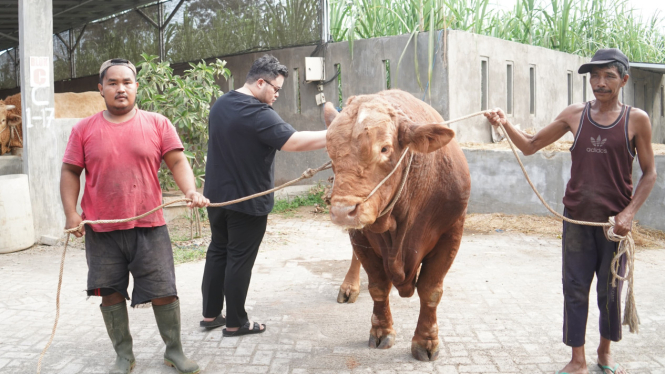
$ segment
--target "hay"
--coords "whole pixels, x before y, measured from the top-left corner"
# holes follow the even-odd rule
[[[494,214],[468,214],[466,218],[464,229],[464,234],[494,234],[506,232],[509,233],[519,233],[544,237],[549,238],[561,238],[562,230],[562,225],[561,221],[551,216],[519,215],[509,215],[496,213]],[[657,230],[641,227],[638,223],[634,223],[633,230],[633,237],[636,245],[640,248],[665,248],[665,232]]]

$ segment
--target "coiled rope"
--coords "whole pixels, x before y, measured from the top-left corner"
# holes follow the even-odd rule
[[[56,315],[50,338],[41,353],[38,360],[37,373],[41,373],[42,362],[46,352],[52,343],[57,327],[60,311],[60,295],[64,268],[65,256],[69,240],[72,233],[81,231],[85,224],[97,224],[122,223],[140,219],[153,213],[167,206],[181,202],[191,202],[191,199],[181,198],[163,204],[149,211],[138,216],[123,219],[105,220],[97,220],[93,221],[87,220],[82,221],[77,227],[64,230],[67,235],[61,259],[56,299]],[[321,171],[331,168],[333,162],[329,161],[317,168],[305,170],[300,177],[269,190],[241,198],[221,203],[211,203],[209,207],[222,207],[252,199],[257,197],[266,195],[294,184],[302,180],[310,178]]]
[[[615,222],[614,217],[610,217],[608,222],[604,223],[573,220],[560,214],[550,207],[538,191],[530,179],[512,141],[507,133],[503,124],[499,123],[527,181],[543,205],[553,214],[563,220],[574,224],[601,227],[605,227],[604,232],[607,239],[619,243],[617,253],[611,263],[611,271],[613,276],[612,285],[616,287],[616,280],[629,282],[624,315],[623,324],[629,326],[630,332],[638,333],[640,323],[636,308],[633,279],[634,270],[635,246],[631,231],[623,237],[614,233]],[[147,212],[135,217],[111,220],[82,221],[77,227],[64,230],[67,236],[61,260],[56,300],[56,317],[50,338],[40,355],[37,370],[37,374],[41,373],[42,362],[45,354],[53,340],[58,323],[60,307],[60,294],[62,282],[65,256],[70,235],[74,232],[81,230],[85,224],[122,223],[140,219],[157,211],[169,205],[181,202],[191,202],[190,198],[182,198],[161,205]],[[223,207],[265,195],[292,185],[304,179],[310,178],[319,172],[333,167],[330,161],[315,169],[308,169],[298,178],[272,189],[228,202],[210,204],[209,207]],[[397,193],[390,203],[381,213],[379,217],[385,215],[395,204],[401,195],[413,160],[413,154],[411,154]],[[376,186],[363,202],[368,200],[394,173],[405,157],[409,149],[407,146],[393,170]],[[488,111],[482,111],[441,123],[446,125],[484,114]],[[627,275],[623,277],[619,275],[620,260],[623,255],[627,255]]]
[[[617,280],[628,282],[625,308],[624,313],[623,325],[628,325],[631,333],[639,333],[639,326],[640,322],[636,307],[633,276],[634,272],[635,246],[631,231],[624,236],[618,235],[614,232],[615,222],[615,216],[609,217],[608,222],[601,223],[575,220],[561,215],[549,206],[532,182],[518,154],[515,146],[509,136],[503,124],[499,124],[528,183],[543,205],[554,215],[564,221],[575,224],[600,227],[604,227],[603,231],[607,240],[619,243],[617,252],[611,262],[612,286],[616,287]],[[411,154],[396,194],[388,205],[377,217],[383,216],[391,210],[399,198],[405,185],[406,180],[412,164],[413,154]],[[404,159],[410,148],[406,147],[401,157],[393,169],[370,193],[362,202],[365,202],[392,176]],[[485,114],[488,111],[481,111],[459,118],[443,122],[444,125]],[[627,275],[623,276],[619,274],[622,255],[626,255],[627,267]]]
[[[498,122],[513,152],[527,181],[543,205],[553,214],[562,220],[573,224],[600,227],[604,227],[603,231],[607,240],[619,243],[617,252],[611,262],[612,286],[615,287],[617,280],[628,282],[627,290],[626,303],[624,309],[623,325],[628,325],[631,333],[639,333],[639,328],[640,320],[637,311],[634,290],[634,264],[636,247],[630,230],[625,236],[618,235],[614,232],[615,222],[615,216],[609,217],[608,222],[601,223],[575,220],[564,216],[560,214],[550,207],[536,188],[529,177],[527,172],[516,150],[515,146],[509,136],[503,124]],[[621,276],[619,273],[622,255],[626,255],[627,267],[627,275]]]

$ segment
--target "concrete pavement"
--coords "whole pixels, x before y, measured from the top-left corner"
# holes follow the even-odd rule
[[[267,236],[255,266],[247,304],[250,318],[268,324],[265,334],[235,338],[223,338],[221,329],[207,331],[198,327],[201,310],[200,286],[204,261],[176,265],[177,283],[181,300],[184,349],[208,373],[432,373],[553,373],[564,366],[569,358],[570,349],[561,343],[562,301],[560,239],[546,239],[514,233],[499,233],[492,235],[465,235],[460,252],[444,282],[444,295],[438,309],[442,353],[438,361],[427,363],[418,362],[410,356],[410,340],[416,325],[419,308],[417,295],[409,299],[401,299],[393,289],[391,305],[397,336],[396,346],[386,351],[367,348],[372,305],[364,272],[360,296],[355,304],[336,304],[337,292],[348,266],[351,250],[347,235],[339,228],[322,219],[290,219],[271,216]],[[61,247],[37,247],[31,250],[0,256],[0,373],[35,373],[39,354],[49,337],[55,313],[55,295]],[[105,373],[115,356],[98,307],[100,299],[85,297],[86,271],[85,252],[80,249],[70,249],[66,259],[59,326],[53,344],[44,359],[43,373]],[[665,279],[661,270],[665,267],[665,249],[639,251],[636,266],[636,297],[642,323],[640,335],[630,334],[625,327],[623,341],[614,346],[615,358],[634,374],[665,374]],[[133,374],[176,373],[162,363],[164,347],[149,307],[129,310],[137,364]],[[601,373],[595,366],[595,348],[598,342],[595,289],[592,285],[587,341],[587,359],[591,373]]]

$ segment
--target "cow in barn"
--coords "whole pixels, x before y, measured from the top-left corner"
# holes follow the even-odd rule
[[[339,115],[331,105],[325,106],[324,115],[328,127],[327,150],[332,161],[335,178],[330,200],[330,213],[332,222],[348,229],[354,256],[349,272],[340,292],[341,302],[348,297],[356,298],[359,285],[360,263],[368,274],[369,291],[374,303],[368,346],[376,348],[390,348],[395,342],[395,333],[389,305],[389,296],[392,285],[396,287],[401,297],[411,297],[417,289],[420,300],[420,314],[411,345],[412,356],[421,361],[435,361],[439,353],[438,325],[436,312],[443,293],[443,281],[459,249],[470,191],[470,176],[465,156],[454,138],[454,131],[444,125],[442,117],[430,106],[401,90],[388,90],[376,94],[350,97],[343,111]],[[394,174],[368,199],[371,191],[394,170]],[[412,164],[403,182],[408,163],[412,156]],[[404,161],[398,165],[398,161],[405,151]]]
[[[106,109],[105,102],[98,91],[90,91],[79,93],[56,93],[54,96],[54,114],[55,118],[85,118]],[[21,94],[19,93],[0,100],[0,155],[9,152],[11,148],[19,147],[23,146],[22,141],[23,137],[22,133],[21,106]]]

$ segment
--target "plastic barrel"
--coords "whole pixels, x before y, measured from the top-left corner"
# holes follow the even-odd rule
[[[24,174],[13,174],[9,175],[0,176],[0,254],[18,251],[24,249],[31,247],[35,242],[34,227],[29,189],[28,176]]]

